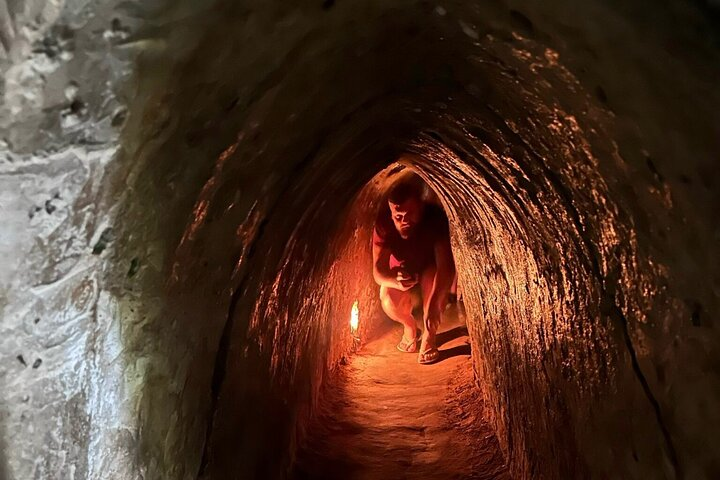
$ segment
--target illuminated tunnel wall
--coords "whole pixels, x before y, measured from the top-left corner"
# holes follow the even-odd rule
[[[515,478],[712,478],[720,474],[717,306],[720,292],[717,251],[717,146],[720,64],[713,25],[697,7],[676,1],[651,13],[631,2],[550,3],[447,1],[300,2],[292,8],[279,2],[216,2],[202,6],[188,1],[134,8],[110,2],[84,23],[70,6],[44,18],[52,48],[74,50],[44,81],[58,84],[81,71],[93,71],[93,80],[65,93],[83,101],[58,119],[33,104],[23,104],[8,125],[10,155],[0,178],[12,218],[2,252],[14,258],[4,276],[2,356],[5,361],[3,404],[2,437],[8,478],[28,478],[46,472],[95,478],[280,478],[291,468],[293,453],[332,366],[352,350],[347,321],[353,300],[360,301],[361,335],[370,335],[379,318],[369,259],[370,234],[387,167],[398,160],[417,171],[437,193],[450,218],[452,245],[463,289],[477,379],[503,451]],[[25,368],[15,358],[21,350],[44,356],[42,368]],[[48,347],[42,338],[52,331],[80,332]],[[57,209],[41,209],[28,221],[28,212],[47,198]],[[22,15],[8,6],[19,33]],[[19,48],[6,58],[17,63],[25,51]],[[50,247],[72,236],[65,250]],[[102,43],[91,35],[105,27]]]

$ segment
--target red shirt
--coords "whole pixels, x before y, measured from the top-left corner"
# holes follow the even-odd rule
[[[373,243],[378,246],[388,248],[390,252],[389,269],[401,268],[411,274],[419,274],[429,266],[435,264],[434,247],[438,240],[449,237],[448,221],[442,208],[433,204],[426,204],[420,221],[409,238],[403,239],[397,231],[391,217],[391,212],[386,203],[380,210],[375,225],[373,236]]]

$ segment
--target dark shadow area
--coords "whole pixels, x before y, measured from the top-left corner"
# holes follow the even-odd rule
[[[335,372],[332,383],[328,383],[323,386],[323,401],[320,405],[309,427],[310,430],[315,432],[312,443],[303,445],[289,476],[290,480],[328,480],[336,478],[340,471],[344,478],[352,478],[355,473],[361,470],[358,464],[348,457],[340,455],[327,456],[322,453],[333,450],[332,440],[334,436],[339,435],[357,436],[364,430],[352,419],[342,418],[340,411],[347,407],[348,392],[347,387],[349,372],[345,369],[341,369]]]
[[[470,356],[472,351],[470,344],[466,344],[444,349],[439,349],[440,356],[437,363],[441,362],[450,358],[457,356]]]
[[[437,346],[440,347],[449,342],[458,338],[470,335],[466,326],[458,326],[446,331],[439,332],[436,337],[437,341]]]

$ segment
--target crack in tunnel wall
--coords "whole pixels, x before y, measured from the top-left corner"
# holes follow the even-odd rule
[[[9,217],[0,252],[9,261],[0,278],[2,384],[0,432],[9,479],[72,471],[90,478],[196,478],[202,462],[206,477],[283,476],[325,378],[351,346],[346,324],[352,300],[360,298],[365,333],[372,331],[376,301],[367,261],[370,228],[382,183],[365,184],[400,155],[427,179],[447,209],[467,307],[477,380],[513,474],[519,478],[619,477],[628,478],[713,478],[720,474],[718,347],[716,313],[720,291],[716,242],[718,94],[717,39],[692,7],[676,1],[649,13],[640,3],[587,2],[581,11],[571,2],[355,2],[317,3],[243,2],[106,3],[84,9],[59,2],[29,2],[27,12],[0,0],[3,80],[0,198]],[[38,368],[24,368],[17,355],[43,359]],[[35,18],[38,31],[22,27]]]

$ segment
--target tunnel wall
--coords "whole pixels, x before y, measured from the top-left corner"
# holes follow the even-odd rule
[[[301,248],[316,232],[293,233],[286,219],[317,227],[346,259],[361,257],[341,219],[364,183],[406,148],[421,156],[417,163],[453,215],[453,246],[469,289],[468,302],[477,375],[513,473],[519,477],[567,478],[582,472],[595,476],[714,478],[717,474],[718,388],[716,311],[720,286],[716,244],[718,93],[717,40],[711,25],[694,6],[675,1],[651,11],[639,2],[588,2],[581,11],[571,2],[540,4],[528,2],[369,2],[361,6],[351,2],[301,2],[292,8],[277,2],[72,3],[0,1],[2,89],[0,192],[3,207],[0,356],[2,474],[9,478],[62,477],[195,478],[197,473],[261,471],[274,462],[282,472],[291,457],[238,447],[269,432],[233,409],[241,399],[266,392],[265,413],[277,415],[279,446],[294,445],[326,369],[345,349],[348,308],[341,291],[353,290],[349,263],[334,264],[315,241],[306,253]],[[255,310],[255,305],[277,306],[271,287],[275,281],[309,294],[335,268],[330,297],[302,309],[302,296],[289,297],[288,310]],[[293,200],[307,201],[328,215],[310,220]],[[297,313],[320,321],[295,331],[288,315]],[[251,339],[256,357],[241,358],[252,322]],[[340,322],[330,333],[326,328],[321,312]],[[293,265],[300,256],[319,260],[317,265]],[[314,193],[301,185],[322,185],[330,184]],[[289,243],[296,255],[282,255]],[[373,309],[368,296],[361,311]]]
[[[372,273],[367,267],[372,225],[367,220],[377,209],[382,183],[377,181],[366,186],[354,196],[348,196],[348,185],[359,181],[341,170],[331,176],[309,175],[301,182],[290,181],[272,205],[283,214],[268,216],[244,261],[245,276],[235,294],[223,338],[228,342],[218,356],[218,366],[223,372],[223,380],[218,391],[201,474],[201,478],[281,478],[291,469],[292,453],[303,436],[303,429],[318,400],[322,383],[334,368],[356,348],[349,323],[352,305],[357,299],[360,313],[360,326],[356,335],[363,340],[369,339],[381,321]],[[343,155],[351,159],[357,154],[344,147]],[[328,161],[336,161],[336,154],[321,156]]]

